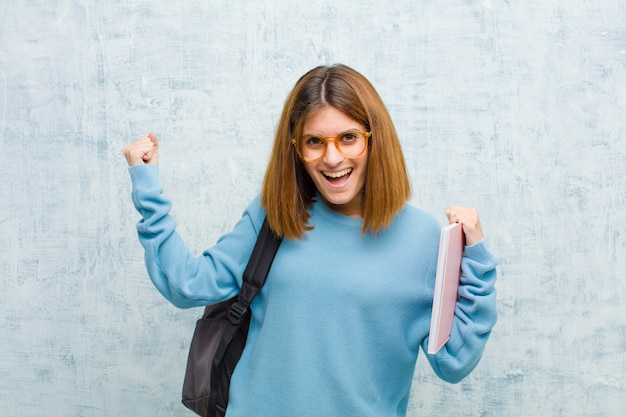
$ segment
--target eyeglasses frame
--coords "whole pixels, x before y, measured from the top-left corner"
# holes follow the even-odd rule
[[[356,130],[348,130],[339,134],[335,137],[322,137],[311,135],[311,137],[315,137],[322,140],[324,143],[324,150],[320,157],[313,159],[307,158],[302,155],[298,147],[296,138],[292,138],[291,141],[297,154],[303,161],[308,162],[316,162],[324,158],[326,154],[329,142],[333,141],[337,150],[339,154],[343,156],[344,158],[353,159],[357,158],[363,154],[368,147],[367,141],[371,138],[373,132],[367,132]],[[364,137],[366,141],[366,145],[360,153],[356,155],[352,156],[345,155],[340,149],[339,142],[340,137],[348,133],[355,133],[360,134]]]

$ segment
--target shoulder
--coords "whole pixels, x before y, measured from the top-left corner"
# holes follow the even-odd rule
[[[260,195],[256,195],[251,201],[246,208],[244,212],[243,216],[249,218],[250,222],[252,223],[253,227],[258,234],[262,226],[264,220],[266,216],[266,212],[261,203],[260,199]]]
[[[438,248],[441,226],[435,217],[427,211],[416,207],[410,204],[406,204],[396,216],[393,222],[382,234],[392,240],[398,242],[403,242],[403,245],[415,247],[428,248]]]
[[[399,213],[394,222],[394,225],[402,227],[410,227],[414,230],[417,228],[425,232],[432,233],[436,233],[437,237],[439,236],[441,225],[434,216],[430,213],[409,203],[407,203]]]

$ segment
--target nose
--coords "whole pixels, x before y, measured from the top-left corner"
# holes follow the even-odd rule
[[[325,163],[329,166],[335,166],[342,162],[345,158],[339,152],[334,141],[327,142],[326,151],[323,159]]]

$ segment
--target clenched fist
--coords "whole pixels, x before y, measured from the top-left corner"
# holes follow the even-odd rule
[[[154,133],[150,133],[142,137],[133,143],[123,148],[123,153],[129,165],[132,166],[146,164],[158,165],[158,139]]]
[[[450,206],[445,212],[450,223],[455,223],[457,222],[462,224],[462,228],[465,235],[466,245],[469,246],[476,244],[483,239],[484,235],[481,227],[477,210],[473,208],[454,206]]]

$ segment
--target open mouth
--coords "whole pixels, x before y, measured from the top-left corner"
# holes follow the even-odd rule
[[[340,185],[346,182],[349,178],[353,170],[352,168],[347,168],[340,171],[334,172],[326,171],[322,171],[322,173],[327,180],[329,182],[334,185]]]

